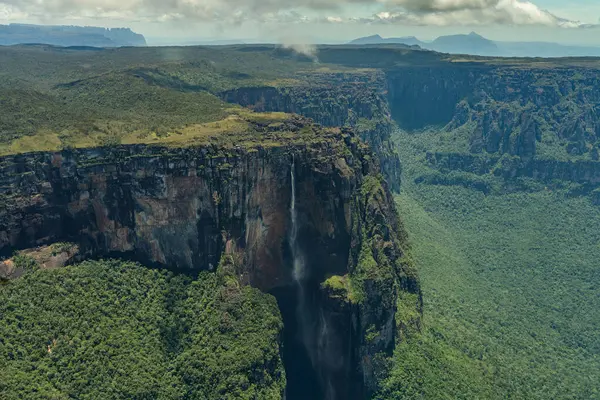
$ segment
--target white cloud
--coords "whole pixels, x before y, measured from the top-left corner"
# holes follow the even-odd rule
[[[398,0],[404,7],[395,11],[381,12],[369,18],[362,19],[363,22],[412,25],[452,26],[497,25],[539,26],[569,28],[581,28],[590,26],[580,22],[561,18],[547,11],[528,1],[516,0],[426,0],[422,1],[410,0]]]
[[[15,21],[20,20],[27,18],[28,14],[19,10],[12,6],[8,4],[4,4],[0,2],[0,20],[10,21],[15,20]]]
[[[533,3],[526,0],[260,0],[0,0],[0,20],[45,19],[57,18],[66,19],[85,19],[102,18],[115,20],[164,22],[178,20],[191,20],[216,22],[222,24],[239,24],[246,21],[287,24],[313,22],[338,23],[375,23],[446,26],[453,25],[537,25],[570,28],[584,27],[580,22],[561,18],[541,9]],[[377,7],[384,10],[372,16],[357,15],[349,18],[336,16],[309,18],[304,14],[319,14],[326,10],[333,11],[342,11],[353,5],[359,5]]]

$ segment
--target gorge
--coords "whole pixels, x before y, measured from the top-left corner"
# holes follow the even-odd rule
[[[369,149],[355,140],[351,131],[325,131],[305,120],[297,119],[286,123],[286,132],[310,128],[311,147],[293,144],[264,148],[260,144],[254,149],[191,147],[178,149],[140,145],[98,149],[71,150],[58,153],[38,153],[6,157],[2,161],[4,206],[0,250],[8,255],[15,249],[26,249],[61,242],[75,242],[79,249],[79,259],[113,257],[133,259],[145,264],[195,274],[202,270],[214,271],[228,256],[236,260],[231,267],[236,280],[273,294],[279,300],[286,328],[296,326],[291,332],[284,331],[283,354],[288,370],[299,369],[315,375],[314,388],[324,398],[359,398],[375,389],[371,360],[380,353],[390,354],[395,337],[395,294],[399,286],[418,292],[417,280],[401,264],[402,249],[397,234],[401,234],[390,193],[377,173],[377,161],[368,161]],[[328,287],[327,280],[335,276],[347,283],[343,287]],[[374,337],[370,343],[364,342],[367,329]],[[300,374],[303,386],[307,378]],[[307,364],[296,368],[295,362]],[[273,136],[281,133],[274,127]]]
[[[451,56],[403,47],[325,46],[318,49],[318,62],[274,45],[124,49],[59,49],[41,46],[1,48],[0,119],[0,312],[6,320],[0,335],[0,360],[10,367],[0,372],[0,395],[32,397],[75,396],[83,390],[79,376],[108,383],[114,398],[382,399],[409,398],[417,393],[462,395],[483,398],[562,398],[579,390],[593,397],[594,383],[581,372],[593,359],[598,322],[590,311],[584,324],[569,324],[560,310],[567,309],[581,322],[595,304],[595,239],[595,207],[600,201],[598,80],[596,59],[532,60]],[[143,384],[116,379],[127,362]],[[537,212],[540,204],[561,216],[559,223]],[[553,359],[551,372],[542,368],[540,347]],[[529,359],[538,360],[531,368],[541,372],[531,378],[522,372]],[[514,255],[535,254],[536,260],[511,258],[512,272],[502,261]],[[98,315],[118,314],[127,331]],[[523,359],[505,349],[526,342]],[[547,383],[561,373],[564,392]],[[486,231],[489,225],[508,234],[500,238]],[[570,224],[575,218],[585,234],[578,235]],[[568,355],[569,366],[562,367],[557,354]],[[574,252],[551,253],[563,244]],[[415,265],[424,271],[425,282],[419,280]],[[88,396],[103,396],[97,387]],[[472,336],[485,328],[485,338]],[[545,316],[531,322],[530,314]],[[506,214],[499,219],[494,206]],[[154,361],[138,361],[139,354]]]

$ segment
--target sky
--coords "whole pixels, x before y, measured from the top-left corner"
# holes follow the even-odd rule
[[[358,37],[376,34],[386,37],[415,36],[423,40],[431,40],[440,35],[475,32],[494,40],[517,41],[549,41],[563,43],[600,46],[600,0],[329,0],[0,0],[0,24],[13,23],[25,23],[87,25],[111,27],[128,27],[146,36],[149,44],[180,43],[206,40],[245,39],[249,41],[292,43],[331,43],[344,42]]]

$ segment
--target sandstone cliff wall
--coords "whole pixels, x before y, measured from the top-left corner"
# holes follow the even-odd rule
[[[406,271],[401,261],[405,236],[397,217],[392,197],[384,181],[378,175],[379,167],[367,148],[349,133],[340,132],[335,140],[299,145],[260,147],[249,149],[209,146],[178,149],[143,145],[73,150],[56,153],[38,153],[9,156],[0,159],[0,253],[8,255],[14,251],[66,241],[78,244],[81,257],[129,257],[151,265],[192,273],[202,270],[216,270],[226,256],[241,261],[228,264],[240,281],[268,292],[291,290],[293,268],[289,248],[291,178],[291,159],[295,159],[299,229],[299,246],[303,249],[314,289],[322,299],[315,303],[315,313],[322,316],[330,328],[320,349],[322,375],[337,382],[339,398],[359,398],[375,389],[373,362],[378,353],[391,354],[397,334],[395,315],[398,290],[420,292],[414,271]],[[348,276],[361,298],[340,300],[320,287],[332,275]],[[376,264],[363,264],[366,253]],[[367,340],[367,332],[378,340]]]
[[[309,78],[315,84],[306,86],[270,87],[252,87],[235,89],[221,93],[221,98],[225,101],[239,104],[259,112],[276,111],[298,114],[312,119],[323,126],[332,127],[351,127],[358,132],[362,140],[369,144],[379,159],[380,166],[391,188],[397,192],[400,187],[401,165],[391,140],[393,126],[386,96],[386,82],[382,73],[362,74],[341,73],[337,74],[324,74],[320,81],[314,75]]]

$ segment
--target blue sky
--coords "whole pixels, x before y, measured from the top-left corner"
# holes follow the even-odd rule
[[[361,36],[377,34],[384,36],[416,36],[427,41],[441,35],[475,31],[494,40],[521,41],[550,41],[573,44],[600,45],[600,0],[0,0],[0,23],[20,22],[54,24],[91,25],[111,27],[127,26],[147,36],[151,41],[156,38],[174,41],[241,38],[275,42],[342,42]]]

